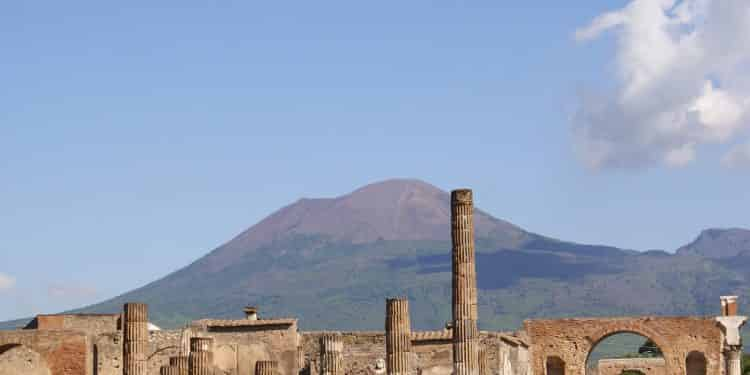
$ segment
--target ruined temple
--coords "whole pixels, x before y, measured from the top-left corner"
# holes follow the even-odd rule
[[[720,315],[713,317],[686,316],[682,317],[647,316],[600,318],[529,319],[515,332],[478,331],[477,293],[473,219],[473,197],[470,189],[453,190],[451,196],[452,272],[452,320],[443,328],[432,331],[412,331],[408,298],[388,298],[384,305],[384,331],[364,332],[299,332],[295,317],[261,318],[257,307],[246,307],[242,319],[199,319],[179,330],[160,330],[148,322],[148,305],[128,302],[121,311],[110,314],[73,314],[39,315],[23,329],[0,332],[0,375],[364,375],[584,375],[589,369],[598,375],[619,375],[625,372],[647,375],[741,375],[742,344],[739,330],[748,318],[738,315],[737,296],[720,297]],[[628,358],[599,360],[595,368],[588,369],[586,364],[593,349],[602,340],[621,332],[636,333],[653,341],[663,352],[662,358]]]

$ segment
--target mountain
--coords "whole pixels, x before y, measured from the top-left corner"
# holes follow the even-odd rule
[[[206,317],[237,317],[245,304],[259,305],[261,316],[297,316],[303,329],[382,329],[384,300],[389,295],[408,295],[415,329],[436,329],[450,319],[451,281],[449,194],[423,181],[400,179],[371,184],[341,197],[322,199],[302,199],[281,209],[188,266],[139,289],[79,311],[92,312],[118,312],[125,301],[149,302],[154,322],[165,327],[178,326],[191,319]],[[664,314],[715,314],[719,295],[731,293],[746,294],[750,260],[741,253],[712,248],[713,244],[735,244],[736,240],[713,242],[699,239],[674,255],[661,251],[640,252],[605,246],[577,244],[538,235],[475,208],[480,324],[481,329],[515,329],[523,319],[535,317]],[[736,255],[720,259],[707,254]],[[481,203],[482,192],[477,192],[477,201]]]
[[[683,255],[693,255],[705,257],[713,259],[724,259],[734,257],[750,251],[750,230],[735,228],[729,229],[709,229],[702,231],[698,237],[693,242],[678,249],[676,254]]]

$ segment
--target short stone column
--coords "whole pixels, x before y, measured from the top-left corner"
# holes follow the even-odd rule
[[[146,304],[142,303],[125,303],[124,308],[122,321],[123,331],[123,375],[147,375],[148,335],[148,308]]]
[[[453,326],[453,375],[479,375],[479,360],[478,356],[479,336],[477,325],[477,294],[475,264],[475,255],[473,213],[473,192],[467,188],[451,191],[451,224],[452,246],[452,296]]]
[[[481,347],[478,353],[479,375],[490,375],[488,371],[488,364],[487,351],[485,347]]]
[[[213,339],[204,337],[193,337],[190,341],[189,368],[188,375],[213,375]]]
[[[386,302],[386,319],[385,323],[386,339],[386,369],[387,375],[408,375],[411,371],[409,360],[411,349],[411,333],[408,303],[407,298],[389,298]]]
[[[181,375],[180,372],[179,368],[175,366],[162,366],[160,369],[160,375]]]
[[[741,347],[739,350],[733,347],[733,349],[726,351],[727,375],[741,375],[741,360],[742,352]]]
[[[321,365],[321,375],[344,375],[343,364],[343,344],[340,335],[328,334],[330,335],[325,335],[320,338],[320,345],[321,355],[320,359]]]
[[[179,375],[189,375],[189,360],[188,356],[176,356],[174,357],[170,357],[169,361],[169,365],[178,369]]]
[[[255,365],[255,375],[277,375],[278,371],[278,361],[257,361]]]

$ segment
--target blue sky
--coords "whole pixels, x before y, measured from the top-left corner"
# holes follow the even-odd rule
[[[9,2],[0,6],[0,302],[0,320],[58,311],[102,300],[142,285],[187,264],[279,208],[301,197],[328,197],[344,194],[364,184],[394,177],[420,178],[444,189],[472,186],[483,209],[532,231],[568,240],[641,249],[677,249],[708,227],[746,227],[750,198],[748,169],[742,169],[742,154],[726,148],[743,143],[746,131],[733,116],[730,136],[716,138],[670,133],[647,138],[646,128],[633,128],[627,119],[651,117],[619,108],[602,125],[581,114],[598,91],[617,98],[625,85],[623,39],[591,22],[605,12],[623,8],[629,1],[565,1],[501,2],[495,1],[261,2],[125,2]],[[624,143],[607,143],[609,152],[592,156],[590,144],[601,145],[604,130],[623,135]],[[723,79],[720,86],[741,102],[745,86]],[[685,75],[720,77],[719,67],[702,65]],[[590,130],[581,147],[581,128]]]

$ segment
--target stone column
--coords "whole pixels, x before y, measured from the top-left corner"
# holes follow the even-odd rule
[[[726,351],[727,365],[727,375],[741,375],[741,358],[742,352],[741,348],[739,349],[734,349]]]
[[[177,367],[179,375],[188,375],[189,371],[189,358],[186,356],[178,356],[174,357],[170,357],[169,362],[170,367]]]
[[[320,338],[321,356],[320,360],[321,362],[321,375],[344,375],[343,364],[343,343],[339,335],[325,335]]]
[[[146,304],[140,303],[126,303],[124,306],[124,311],[122,319],[123,333],[123,375],[147,375],[147,370],[148,340],[149,339],[148,328],[148,308]]]
[[[387,375],[406,375],[411,372],[409,360],[409,356],[411,351],[411,334],[408,304],[407,298],[389,298],[386,302],[386,319],[385,323],[386,339],[386,369]]]
[[[255,367],[255,375],[277,375],[278,371],[278,361],[257,361]]]
[[[724,335],[723,349],[727,375],[741,375],[742,339],[740,334],[741,329],[748,317],[737,315],[738,311],[737,306],[737,296],[720,296],[722,315],[716,318],[716,319],[723,331]]]
[[[160,375],[180,375],[180,369],[174,366],[162,366],[160,369]]]
[[[490,375],[488,371],[488,363],[487,352],[485,347],[481,347],[478,353],[479,375]]]
[[[212,350],[213,344],[213,339],[204,337],[192,337],[190,343],[189,368],[189,375],[213,375],[213,354]]]
[[[473,217],[473,204],[472,191],[468,189],[462,189],[451,192],[451,216],[452,252],[452,299],[453,321],[453,375],[479,375],[478,353],[477,302]]]

